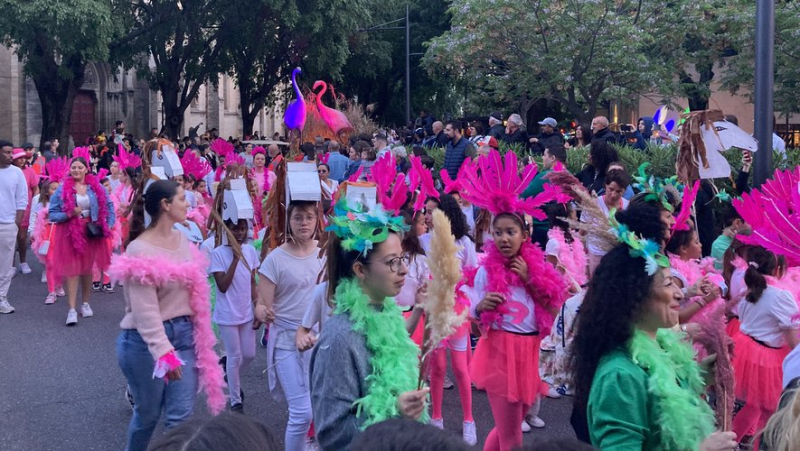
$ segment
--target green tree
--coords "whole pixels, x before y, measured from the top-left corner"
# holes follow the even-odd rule
[[[64,144],[63,150],[68,142],[73,100],[84,81],[86,63],[90,61],[105,61],[108,57],[108,46],[115,37],[120,37],[122,30],[118,21],[113,20],[114,12],[111,1],[97,0],[73,0],[69,2],[46,0],[1,0],[0,5],[0,27],[3,44],[14,51],[24,65],[24,73],[34,82],[41,105],[42,117],[41,142],[55,136]]]
[[[161,92],[163,113],[165,121],[162,131],[174,139],[178,139],[184,118],[184,114],[198,94],[200,88],[207,82],[217,83],[217,75],[221,72],[219,57],[224,44],[221,39],[224,29],[232,24],[225,23],[225,11],[231,1],[210,0],[175,1],[171,0],[152,0],[145,2],[126,3],[130,9],[124,13],[132,19],[134,30],[148,30],[138,33],[130,39],[128,45],[117,49],[116,60],[137,64],[140,76],[145,78],[153,89]]]
[[[775,17],[774,76],[774,110],[787,115],[800,112],[800,66],[796,63],[800,57],[800,45],[797,40],[800,35],[800,5],[793,1],[779,0],[776,3]],[[750,21],[751,27],[747,30],[742,40],[744,44],[738,54],[730,58],[728,69],[723,77],[724,81],[723,86],[735,94],[744,94],[753,102],[755,64],[755,4],[751,3],[739,13]]]
[[[254,120],[263,107],[273,105],[279,98],[279,87],[288,83],[294,67],[301,66],[309,75],[316,74],[324,75],[325,79],[338,78],[349,54],[348,38],[364,19],[370,17],[365,0],[341,1],[339,5],[332,5],[330,1],[316,0],[307,1],[287,0],[234,0],[225,11],[227,25],[223,31],[224,48],[221,63],[236,80],[239,93],[244,135],[252,134]]]
[[[658,34],[666,16],[663,4],[628,0],[567,1],[563,0],[453,0],[450,9],[452,17],[451,29],[431,42],[424,59],[431,72],[444,71],[467,82],[474,103],[490,99],[498,103],[532,105],[538,98],[559,103],[569,115],[579,120],[588,121],[605,100],[627,100],[641,94],[668,90],[669,84],[659,82],[670,78],[670,70],[662,60],[649,57],[648,53],[663,37]]]

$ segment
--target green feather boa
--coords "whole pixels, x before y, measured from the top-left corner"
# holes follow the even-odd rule
[[[681,335],[669,329],[659,329],[654,340],[641,331],[635,330],[629,345],[631,359],[649,375],[648,390],[656,399],[657,422],[660,429],[660,439],[662,448],[668,450],[695,450],[704,439],[714,431],[714,414],[706,402],[700,397],[704,390],[704,383],[699,367],[694,359],[694,351],[689,345],[681,341]]]
[[[375,423],[400,416],[397,404],[398,396],[404,392],[416,390],[419,376],[419,349],[409,337],[401,311],[392,298],[385,298],[382,309],[376,308],[362,290],[357,279],[347,279],[340,282],[336,289],[335,296],[336,308],[334,314],[348,314],[355,331],[364,334],[367,348],[371,354],[370,361],[371,373],[366,379],[368,390],[367,395],[355,401],[357,416],[366,415],[363,428]],[[427,417],[419,420],[427,422]]]

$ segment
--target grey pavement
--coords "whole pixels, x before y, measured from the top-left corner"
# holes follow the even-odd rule
[[[67,310],[65,298],[59,298],[54,305],[45,305],[46,285],[40,282],[41,266],[36,262],[29,262],[34,270],[30,275],[17,274],[12,282],[9,300],[16,309],[16,313],[0,316],[0,450],[8,451],[27,450],[120,450],[124,448],[125,432],[132,412],[124,397],[125,380],[116,362],[115,341],[123,311],[123,298],[119,286],[114,294],[93,293],[90,300],[95,317],[84,319],[79,317],[78,326],[67,328],[65,324]],[[286,405],[273,400],[268,392],[266,378],[266,351],[259,346],[256,362],[243,374],[242,387],[246,395],[245,413],[267,423],[281,445],[288,415]],[[540,415],[547,427],[525,434],[525,444],[533,444],[542,439],[574,437],[569,421],[571,397],[556,400],[544,399]],[[493,425],[493,419],[485,393],[473,390],[473,408],[480,446]],[[445,390],[443,410],[446,430],[461,436],[462,415],[457,389]],[[207,417],[204,400],[199,400],[195,409],[196,415]],[[155,435],[163,434],[163,429],[160,425]]]

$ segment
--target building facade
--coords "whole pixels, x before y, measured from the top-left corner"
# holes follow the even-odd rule
[[[138,138],[146,138],[152,128],[161,129],[163,118],[160,93],[150,89],[146,81],[138,78],[134,70],[115,69],[105,63],[88,63],[86,70],[85,81],[74,101],[70,132],[72,141],[69,146],[80,145],[99,131],[111,132],[117,121],[125,121],[126,131]],[[4,114],[0,115],[0,139],[7,139],[18,145],[26,141],[39,144],[41,136],[42,116],[38,96],[33,82],[24,75],[23,64],[11,50],[0,46],[0,98],[5,100]],[[226,75],[220,75],[216,89],[210,82],[204,85],[185,114],[181,135],[188,135],[188,129],[202,122],[198,134],[215,127],[221,137],[242,137],[242,126],[238,92],[233,79]],[[283,135],[282,110],[263,109],[255,120],[253,131],[271,137],[276,131]]]

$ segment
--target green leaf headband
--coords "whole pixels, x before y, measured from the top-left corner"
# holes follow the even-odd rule
[[[409,229],[402,217],[392,215],[383,209],[379,203],[372,209],[368,209],[359,202],[348,202],[343,195],[334,206],[334,212],[329,218],[329,224],[326,230],[332,232],[341,239],[342,247],[349,251],[356,250],[366,256],[369,251],[373,249],[374,245],[385,241],[391,232],[401,233]]]
[[[611,231],[616,236],[620,243],[626,244],[629,248],[629,253],[633,258],[640,257],[646,261],[646,271],[649,276],[653,276],[660,266],[665,268],[670,266],[669,259],[660,252],[660,248],[658,244],[652,240],[639,237],[624,224],[620,224],[615,218],[616,209],[609,214],[609,222],[611,226]]]
[[[645,161],[638,169],[638,173],[633,177],[636,182],[633,187],[646,194],[645,201],[655,201],[660,202],[667,211],[674,212],[674,207],[668,200],[667,193],[674,190],[674,193],[679,193],[683,191],[683,186],[677,180],[677,176],[664,179],[647,174],[647,169],[651,164]]]

